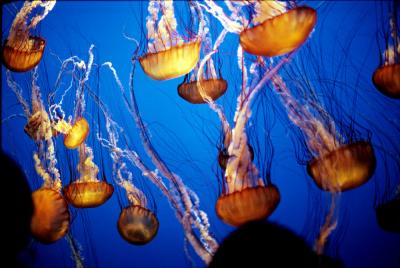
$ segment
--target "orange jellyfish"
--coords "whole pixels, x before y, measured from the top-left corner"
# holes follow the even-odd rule
[[[398,32],[397,11],[398,13],[398,1],[393,1],[393,6],[392,15],[390,19],[390,32],[386,38],[387,42],[386,47],[383,58],[384,63],[374,71],[373,75],[372,80],[377,89],[383,94],[389,97],[397,99],[400,98],[400,40]]]
[[[85,118],[81,117],[83,118],[80,118],[73,124],[71,128],[67,133],[64,138],[64,144],[66,148],[73,149],[79,147],[86,139],[89,133],[89,125]]]
[[[222,78],[221,74],[220,72],[218,77],[214,62],[212,58],[210,57],[205,64],[205,72],[201,71],[201,75],[199,77],[198,73],[200,67],[198,63],[191,74],[186,75],[183,82],[178,86],[178,93],[180,97],[189,102],[193,104],[199,104],[206,103],[208,99],[216,100],[223,95],[226,91],[228,86],[227,81]],[[203,46],[205,49],[211,47],[211,39],[208,35],[204,35],[204,44]]]
[[[223,181],[222,194],[218,199],[215,206],[217,216],[226,223],[235,226],[239,226],[247,222],[264,219],[273,213],[280,201],[280,194],[277,187],[273,185],[269,176],[263,179],[258,176],[258,168],[253,164],[254,152],[251,146],[246,142],[247,138],[246,133],[236,134],[240,127],[240,122],[235,128],[234,134],[225,135],[226,153],[222,156],[220,151],[218,159],[221,167],[225,172]],[[239,142],[238,147],[234,148],[236,142]],[[231,140],[236,139],[235,143]]]
[[[139,58],[140,64],[147,75],[156,80],[166,80],[178,77],[189,73],[194,67],[199,60],[201,43],[199,38],[196,37],[185,43],[177,30],[177,24],[174,12],[173,1],[165,1],[155,0],[149,2],[148,9],[149,13],[146,24],[147,30],[148,44],[147,53]],[[162,15],[156,27],[156,23],[160,12]]]
[[[24,72],[30,70],[38,65],[43,55],[44,48],[46,43],[44,39],[38,36],[31,36],[29,32],[31,29],[35,28],[38,23],[45,18],[48,13],[52,10],[56,2],[57,1],[26,1],[21,9],[16,16],[11,27],[9,35],[5,42],[2,53],[3,62],[8,69],[15,72]],[[31,18],[29,25],[28,22],[28,18],[31,12],[40,6],[44,9],[43,14],[38,14]]]
[[[69,226],[70,217],[67,204],[60,192],[50,188],[41,188],[32,193],[32,197],[34,209],[33,215],[31,219],[31,233],[34,238],[40,242],[46,244],[54,242],[65,236],[68,230]]]
[[[115,151],[111,152],[111,156],[114,162],[114,169],[116,183],[125,190],[129,205],[122,210],[117,221],[117,228],[122,238],[128,242],[135,245],[144,245],[150,242],[156,235],[159,227],[159,223],[157,217],[151,210],[147,208],[147,199],[143,192],[136,187],[133,183],[132,177],[133,177],[132,173],[128,170],[125,163],[121,159],[121,155]]]
[[[313,179],[317,186],[324,190],[332,192],[341,192],[358,187],[369,181],[375,170],[376,164],[376,160],[373,148],[369,141],[364,141],[352,142],[348,144],[341,143],[336,137],[337,133],[332,133],[332,128],[335,124],[327,113],[321,113],[324,109],[317,103],[313,103],[311,107],[318,107],[320,113],[324,121],[311,113],[308,107],[299,104],[285,84],[280,76],[275,76],[273,80],[274,87],[277,91],[289,115],[290,120],[302,130],[306,137],[306,143],[308,148],[314,156],[308,163],[307,170],[309,174]],[[329,130],[324,124],[325,121],[330,123],[331,128]]]
[[[123,209],[119,217],[117,225],[119,233],[124,239],[130,243],[137,245],[144,245],[151,241],[156,235],[159,227],[159,223],[154,213],[148,209],[138,205],[132,205]]]
[[[222,187],[222,193],[216,203],[215,209],[218,217],[228,224],[235,226],[239,226],[247,222],[264,219],[272,214],[277,207],[280,201],[280,194],[278,188],[271,182],[270,175],[265,178],[260,177],[258,169],[253,162],[254,156],[253,148],[249,144],[246,132],[246,125],[251,113],[250,104],[259,89],[269,74],[264,75],[261,80],[258,73],[254,73],[252,82],[257,81],[257,85],[253,87],[249,88],[247,79],[242,82],[242,89],[239,96],[234,121],[234,128],[230,129],[229,125],[223,117],[220,117],[222,123],[224,135],[224,148],[227,148],[227,154],[223,157],[219,156],[219,159],[227,158]],[[239,66],[244,73],[243,77],[247,77],[247,68],[246,68],[241,47],[238,48]],[[225,161],[220,161],[223,169]],[[249,68],[255,71],[256,68]]]
[[[73,119],[65,120],[65,113],[61,108],[64,97],[71,87],[67,88],[63,94],[59,103],[55,103],[49,106],[51,119],[53,123],[53,127],[56,132],[64,134],[64,144],[67,149],[75,149],[82,145],[89,135],[90,127],[83,115],[85,110],[85,84],[89,79],[93,64],[94,58],[93,51],[94,45],[91,45],[89,49],[89,57],[87,63],[75,56],[71,57],[63,61],[61,70],[60,70],[56,84],[60,84],[62,76],[68,64],[73,63],[73,74],[79,77],[79,85],[77,89],[75,101],[74,114]],[[75,79],[72,75],[71,79]]]
[[[80,174],[80,178],[64,187],[63,193],[68,203],[78,208],[91,208],[99,206],[106,202],[111,196],[114,190],[113,186],[104,180],[98,180],[97,177],[99,170],[97,166],[93,161],[93,153],[92,149],[84,144],[79,146],[79,163],[77,169]]]
[[[315,10],[307,6],[296,7],[286,12],[283,4],[276,2],[262,1],[260,2],[261,8],[260,15],[253,19],[253,23],[259,23],[256,26],[244,29],[240,34],[240,43],[244,50],[249,53],[255,55],[272,57],[282,55],[290,52],[301,46],[307,39],[316,24],[317,15]],[[267,16],[268,12],[263,11],[263,6],[266,6],[265,9],[275,9],[282,13],[276,16]],[[264,21],[259,20],[264,19]]]
[[[51,138],[46,141],[46,146],[38,146],[39,150],[37,154],[36,151],[33,156],[35,163],[35,169],[38,175],[42,178],[44,182],[41,188],[32,193],[32,197],[34,208],[34,212],[31,221],[30,229],[34,238],[43,243],[52,243],[63,237],[67,232],[69,227],[70,217],[68,206],[60,191],[62,186],[61,183],[60,174],[56,166],[56,162],[54,146]],[[43,147],[47,147],[47,151],[44,151]]]

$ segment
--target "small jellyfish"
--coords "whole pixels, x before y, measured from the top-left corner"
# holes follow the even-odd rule
[[[187,82],[185,78],[185,81],[178,86],[178,93],[180,97],[191,103],[196,104],[206,103],[199,92],[199,88],[198,84],[200,84],[200,86],[206,95],[210,97],[211,99],[216,100],[220,97],[226,92],[227,88],[227,84],[226,80],[222,79],[216,79],[202,80],[198,83],[198,81]]]
[[[53,189],[43,187],[32,193],[32,197],[34,210],[30,227],[32,236],[41,243],[47,244],[52,243],[64,237],[68,230],[69,226],[70,216],[67,203],[59,192]]]
[[[152,78],[156,80],[165,80],[175,78],[186,74],[192,70],[198,61],[200,56],[201,39],[197,37],[191,38],[192,39],[185,43],[177,30],[177,23],[174,12],[173,1],[149,1],[148,9],[149,13],[146,24],[148,43],[147,53],[140,57],[139,61],[145,73]],[[161,16],[156,27],[158,17],[161,11]]]
[[[93,161],[93,154],[92,149],[84,144],[79,147],[79,158],[78,171],[81,177],[77,180],[64,187],[63,193],[68,203],[78,208],[91,208],[99,206],[106,202],[111,196],[114,190],[113,186],[104,180],[97,180],[98,169],[97,165]]]
[[[240,33],[240,43],[244,50],[249,53],[255,55],[272,57],[282,55],[291,52],[303,44],[307,39],[316,24],[317,15],[315,10],[309,7],[301,6],[292,9],[281,14],[267,19],[263,22],[253,27],[245,29]]]
[[[215,101],[220,97],[225,94],[228,86],[227,81],[223,79],[221,73],[217,74],[216,68],[213,59],[210,57],[205,63],[197,64],[195,68],[193,69],[192,74],[187,74],[184,79],[184,80],[178,87],[178,93],[180,97],[189,102],[193,104],[199,104],[206,103],[208,99]],[[210,34],[206,34],[203,39],[204,46],[203,47],[204,54],[207,54],[208,50],[212,47],[212,42]],[[203,73],[203,67],[201,66],[205,66],[205,70]]]
[[[2,53],[3,62],[8,69],[15,72],[26,72],[38,65],[42,57],[46,42],[42,37],[36,36],[31,36],[29,32],[31,29],[35,28],[38,23],[46,17],[48,13],[52,10],[56,2],[57,1],[26,1],[21,9],[16,16],[11,27],[9,35],[5,42]],[[28,18],[31,12],[41,6],[44,10],[42,14],[38,14],[32,17],[28,25]]]
[[[137,245],[144,245],[151,241],[156,235],[159,227],[159,223],[154,213],[148,209],[138,205],[133,205],[127,207],[123,209],[119,217],[117,225],[119,233],[124,239],[130,243]]]
[[[89,133],[89,125],[85,118],[81,117],[74,123],[66,133],[64,139],[64,144],[66,148],[73,149],[78,148],[86,139]]]

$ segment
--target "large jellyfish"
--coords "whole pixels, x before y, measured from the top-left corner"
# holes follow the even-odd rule
[[[177,23],[174,12],[173,1],[167,1],[153,0],[149,1],[148,10],[149,14],[146,19],[147,36],[148,42],[145,54],[138,59],[145,73],[155,80],[165,80],[175,78],[186,74],[191,71],[199,60],[203,25],[199,24],[197,34],[185,42],[183,38],[179,33],[177,29]],[[161,17],[156,25],[160,12]]]
[[[323,108],[320,104],[310,99],[304,104],[300,104],[293,95],[280,76],[276,75],[272,80],[273,85],[281,101],[285,107],[289,118],[293,124],[300,128],[305,138],[306,145],[313,157],[308,163],[307,167],[307,171],[319,188],[332,193],[332,199],[331,206],[324,225],[321,229],[320,234],[316,242],[316,250],[318,254],[322,254],[327,239],[330,233],[336,228],[337,222],[335,215],[336,204],[338,193],[358,187],[362,185],[368,181],[374,173],[376,162],[374,151],[370,141],[352,141],[348,144],[342,135],[338,133],[335,127],[335,123],[331,117]]]
[[[400,98],[400,40],[398,22],[398,15],[399,1],[393,1],[392,4],[393,4],[389,21],[390,23],[389,27],[390,29],[389,33],[385,34],[385,50],[383,56],[383,64],[382,59],[379,67],[374,71],[372,78],[373,83],[380,92],[389,97],[397,99]]]
[[[56,1],[46,1],[37,0],[33,1],[25,1],[23,6],[16,16],[11,26],[8,38],[5,42],[2,53],[3,62],[8,69],[15,72],[23,72],[28,71],[38,65],[43,55],[46,41],[41,36],[31,36],[29,31],[36,27],[38,23],[44,19],[50,11],[54,8]],[[30,22],[28,24],[28,18],[33,11],[39,8],[43,8],[42,14],[37,14],[31,18]]]
[[[225,1],[227,8],[232,12],[230,17],[226,16],[222,8],[212,1],[205,1],[205,5],[201,4],[206,10],[219,20],[226,30],[233,33],[239,34],[240,43],[244,50],[249,53],[255,55],[272,57],[290,53],[302,45],[307,39],[315,25],[317,16],[315,10],[306,6],[296,6],[295,3],[291,2],[292,9],[285,2],[279,1],[241,1],[233,2]],[[251,13],[247,19],[243,12],[243,7],[250,7]]]

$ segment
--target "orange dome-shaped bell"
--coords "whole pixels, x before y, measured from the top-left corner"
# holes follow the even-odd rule
[[[79,208],[90,208],[99,206],[106,202],[111,196],[114,190],[113,186],[104,181],[98,181],[82,182],[76,181],[64,187],[63,192],[66,199],[72,206]]]
[[[3,61],[6,67],[12,71],[17,72],[24,72],[28,71],[32,69],[37,65],[38,65],[43,55],[46,41],[40,37],[30,36],[27,40],[19,41],[14,44],[10,44],[10,43],[7,39],[3,48]]]
[[[154,238],[157,233],[159,227],[159,223],[154,213],[147,209],[143,207],[137,205],[133,205],[123,209],[119,217],[117,225],[119,233],[124,239],[130,243],[137,245],[143,245],[148,243]]]
[[[249,188],[219,197],[216,204],[216,212],[219,218],[220,218],[226,223],[234,226],[238,226],[250,221],[259,220],[266,218],[273,212],[279,203],[280,199],[280,195],[278,189],[273,185],[269,185],[267,186],[258,186],[253,188]]]
[[[59,192],[49,188],[42,188],[32,193],[32,197],[34,209],[33,215],[31,219],[31,225],[30,227],[32,236],[39,241],[46,244],[52,243],[62,238],[67,233],[69,226],[70,216],[67,203]]]
[[[333,192],[344,191],[358,187],[367,182],[370,178],[375,170],[376,161],[372,145],[368,142],[362,141],[343,146],[327,154],[317,158],[315,158],[309,162],[307,168],[308,172],[320,189]]]
[[[295,8],[275,17],[266,20],[262,23],[254,27],[243,30],[240,34],[240,43],[244,50],[251,54],[270,57],[282,55],[293,51],[304,43],[315,26],[317,15],[315,10],[309,7],[303,7]]]
[[[82,144],[85,140],[87,137],[89,133],[89,125],[85,118],[79,118],[72,127],[70,131],[66,134],[64,140],[64,144],[67,148],[72,149],[76,148]]]
[[[175,78],[186,74],[190,72],[199,60],[201,41],[195,41],[193,42],[187,43],[180,45],[175,46],[163,51],[161,51],[154,53],[149,53],[140,58],[139,61],[145,73],[155,80],[165,80]]]

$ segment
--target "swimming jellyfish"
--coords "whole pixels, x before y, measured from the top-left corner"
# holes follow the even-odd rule
[[[16,72],[26,72],[38,65],[43,55],[46,42],[41,36],[31,36],[29,31],[36,27],[38,23],[44,19],[50,11],[54,8],[56,1],[45,1],[37,0],[35,1],[25,1],[21,9],[18,13],[13,21],[8,37],[5,41],[2,53],[4,65],[10,70]],[[31,12],[40,7],[44,9],[42,14],[37,14],[32,18],[28,24],[28,18]]]

